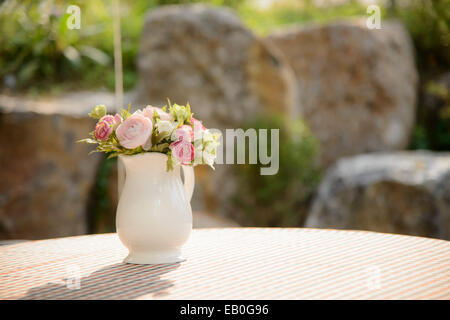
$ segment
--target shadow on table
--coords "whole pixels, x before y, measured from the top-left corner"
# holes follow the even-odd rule
[[[150,294],[154,297],[163,297],[169,293],[168,289],[174,285],[174,281],[166,279],[162,279],[161,276],[174,270],[180,266],[181,263],[152,265],[139,265],[119,263],[100,269],[77,281],[76,277],[67,279],[63,279],[66,284],[49,283],[42,286],[31,288],[20,300],[37,299],[133,299]]]

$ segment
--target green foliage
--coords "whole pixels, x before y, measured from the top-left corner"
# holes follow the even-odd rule
[[[200,3],[198,2],[208,3],[212,5],[223,6],[236,7],[244,2],[246,0],[211,0],[207,1],[203,0],[157,0],[157,5],[164,5],[179,4]]]
[[[88,228],[90,233],[109,232],[115,232],[115,207],[116,203],[113,199],[113,193],[116,194],[117,190],[111,190],[111,185],[115,186],[115,182],[111,184],[112,180],[117,180],[116,172],[115,168],[117,167],[117,159],[108,159],[104,158],[101,162],[96,175],[95,183],[92,189],[88,205]]]
[[[173,114],[174,120],[178,122],[178,127],[179,127],[186,122],[188,124],[190,124],[190,122],[192,115],[189,103],[188,102],[186,106],[181,106],[177,104],[171,105],[169,100],[169,113]]]
[[[438,70],[444,68],[448,69],[450,65],[450,0],[434,0],[430,1],[411,1],[400,7],[393,7],[388,12],[387,18],[398,18],[405,24],[412,37],[416,51],[416,58],[418,66],[422,72],[428,73],[434,69]]]
[[[0,3],[0,89],[6,85],[15,89],[38,91],[50,90],[54,91],[73,89],[80,89],[104,87],[110,90],[114,90],[112,1],[96,0],[82,1],[60,0],[6,0]],[[137,82],[136,64],[141,32],[147,10],[163,4],[199,2],[198,1],[168,0],[120,0],[121,8],[122,52],[124,89],[132,89]],[[81,29],[70,30],[65,23],[70,15],[66,12],[68,5],[78,5],[81,10]],[[235,6],[243,2],[238,0],[210,0],[209,4]]]
[[[239,8],[239,13],[245,24],[258,33],[262,34],[266,34],[278,27],[291,24],[303,24],[313,22],[324,23],[336,19],[348,17],[358,17],[365,16],[367,7],[356,1],[349,1],[339,5],[331,5],[324,7],[319,7],[311,1],[306,0],[300,1],[294,0],[276,2],[269,10],[261,8],[257,8],[251,3],[242,4]]]
[[[104,87],[114,90],[113,51],[112,2],[99,0],[81,1],[59,0],[5,0],[0,5],[0,87],[12,80],[21,89],[58,91],[58,87],[69,89]],[[334,19],[367,15],[366,6],[355,0],[347,1],[337,5],[332,3],[324,7],[319,7],[310,0],[290,0],[276,1],[269,10],[256,7],[254,1],[236,0],[121,0],[122,51],[125,89],[131,89],[136,83],[136,60],[145,15],[149,9],[166,4],[204,2],[214,5],[220,5],[233,7],[249,27],[263,34],[281,26],[294,23],[326,22]],[[402,20],[411,32],[417,52],[419,67],[428,69],[432,66],[437,69],[442,65],[449,66],[449,9],[449,0],[421,1],[417,0],[392,8],[382,8],[382,19],[394,17]],[[81,30],[71,30],[67,28],[66,23],[69,16],[65,11],[70,4],[81,6]]]
[[[120,113],[123,120],[124,120],[131,116],[131,112],[130,111],[131,104],[129,104],[127,108],[128,109],[123,109],[122,107],[121,112],[122,113]]]
[[[424,93],[420,99],[421,103],[419,106],[417,123],[413,133],[413,137],[411,145],[411,149],[427,149],[447,151],[450,150],[450,91],[443,82],[428,81],[424,88]]]
[[[318,142],[303,122],[299,120],[286,119],[280,116],[273,116],[262,118],[247,124],[245,128],[266,129],[280,129],[279,156],[279,172],[274,175],[260,175],[261,165],[236,165],[237,174],[240,179],[239,187],[234,197],[234,202],[243,210],[234,217],[244,225],[267,226],[302,226],[304,217],[305,209],[320,180],[321,173],[316,161],[318,149]],[[270,143],[270,133],[268,139]]]
[[[0,6],[0,88],[7,78],[14,78],[18,89],[25,89],[32,86],[40,90],[47,90],[57,85],[64,84],[76,88],[106,87],[110,89],[114,89],[113,52],[112,2],[97,0],[84,1],[56,0],[25,1],[13,0],[6,0]],[[144,1],[121,0],[122,12],[124,16],[121,20],[122,28],[122,52],[124,72],[124,88],[128,89],[134,86],[136,81],[135,62],[138,50],[139,39],[145,12],[156,5],[156,0]],[[81,28],[72,30],[67,27],[66,23],[69,16],[66,12],[68,5],[77,4],[81,10]]]
[[[392,6],[386,17],[400,19],[406,26],[411,35],[414,44],[416,60],[420,76],[419,99],[416,125],[413,132],[411,149],[450,150],[450,120],[449,116],[450,104],[448,89],[443,85],[432,80],[442,73],[449,72],[450,66],[450,0],[435,0],[431,1],[411,1],[401,6]]]
[[[167,163],[166,170],[169,171],[173,170],[176,163],[176,161],[170,150],[167,154],[168,158]]]
[[[93,110],[88,114],[91,118],[98,119],[99,119],[106,115],[106,106],[104,105],[98,105],[93,108]]]
[[[66,25],[69,15],[64,12],[70,2],[54,1],[19,1],[9,0],[2,3],[0,10],[0,76],[2,80],[7,76],[15,76],[19,88],[32,84],[38,87],[44,87],[47,82],[56,83],[62,81],[69,81],[78,77],[82,71],[97,66],[105,67],[111,64],[110,57],[100,48],[96,47],[96,42],[91,40],[97,35],[102,33],[103,27],[102,23],[96,23],[78,30],[70,30]],[[88,16],[88,12],[100,12],[101,2],[92,3],[80,5],[82,12]]]

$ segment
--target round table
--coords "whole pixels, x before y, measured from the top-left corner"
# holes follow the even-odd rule
[[[36,241],[0,246],[0,299],[450,299],[450,242],[436,239],[358,231],[291,228],[225,228],[221,229],[195,229],[183,249],[186,261],[173,264],[147,265],[123,264],[122,260],[128,253],[115,234],[92,235]]]

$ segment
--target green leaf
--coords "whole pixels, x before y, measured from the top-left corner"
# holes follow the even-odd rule
[[[98,150],[96,149],[91,151],[87,154],[90,155],[94,153],[101,152],[103,152]]]
[[[191,119],[193,115],[193,113],[191,111],[190,105],[188,101],[186,107],[187,111],[187,115],[186,122],[189,124],[191,124]]]
[[[169,151],[167,154],[168,157],[166,170],[168,171],[172,171],[174,168],[175,159],[173,157],[171,152]]]
[[[90,138],[85,138],[87,139],[82,139],[75,142],[78,143],[85,143],[94,144],[98,144],[98,141],[95,140]]]
[[[110,59],[110,58],[106,53],[99,49],[91,46],[84,45],[80,47],[80,51],[83,56],[87,57],[101,65],[105,66],[109,63]]]
[[[130,106],[129,104],[128,109],[129,110],[123,109],[121,109],[121,117],[124,119],[122,120],[126,120],[130,115],[131,117],[131,113],[129,112]]]
[[[153,118],[156,124],[158,121],[159,123],[160,117],[159,113],[155,110],[153,112]]]
[[[107,158],[107,159],[111,159],[118,156],[120,154],[117,152],[112,152],[114,153],[110,153]]]
[[[152,146],[150,149],[151,152],[159,152],[164,153],[164,150],[169,148],[169,143],[160,143],[162,144],[157,144]]]
[[[165,131],[158,134],[157,134],[153,137],[152,138],[152,144],[155,145],[160,143],[164,139],[169,137],[169,132]]]

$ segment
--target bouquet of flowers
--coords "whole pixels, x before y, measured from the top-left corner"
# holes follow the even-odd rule
[[[89,116],[98,120],[94,130],[89,134],[90,138],[78,141],[98,145],[93,152],[105,152],[109,158],[115,157],[121,154],[128,155],[133,155],[146,152],[159,152],[168,155],[167,170],[172,170],[175,164],[190,165],[207,164],[213,168],[217,148],[219,144],[220,133],[213,133],[206,129],[200,121],[194,118],[189,105],[183,106],[176,104],[171,105],[169,100],[169,107],[167,112],[167,106],[160,108],[148,106],[131,114],[129,109],[122,109],[120,114],[110,115],[106,114],[106,108],[103,104],[95,106]]]

